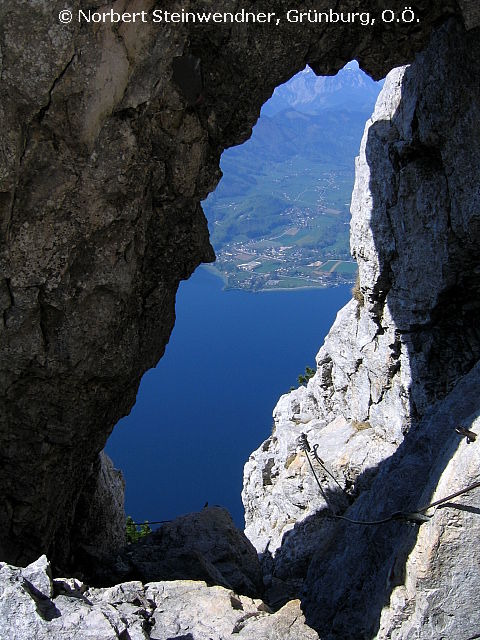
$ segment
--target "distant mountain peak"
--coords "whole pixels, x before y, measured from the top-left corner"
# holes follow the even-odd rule
[[[286,109],[292,108],[298,111],[316,116],[326,109],[338,108],[365,113],[368,117],[373,110],[379,90],[379,85],[360,69],[357,61],[353,60],[346,65],[334,76],[318,76],[307,66],[299,73],[284,84],[276,88],[272,98],[263,106],[262,115],[272,116]]]
[[[359,70],[359,65],[357,61],[356,60],[352,60],[343,67],[343,70]]]

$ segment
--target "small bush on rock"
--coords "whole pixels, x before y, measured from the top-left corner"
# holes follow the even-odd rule
[[[126,542],[129,544],[136,542],[152,532],[150,527],[148,521],[146,521],[140,525],[135,524],[131,516],[128,516],[126,520]]]
[[[314,376],[316,372],[314,368],[307,366],[305,369],[305,373],[298,376],[298,380],[299,384],[303,385],[307,384],[309,379],[310,379]]]

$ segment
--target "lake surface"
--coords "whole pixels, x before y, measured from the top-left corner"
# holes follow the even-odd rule
[[[222,280],[200,267],[188,281],[181,283],[176,304],[177,321],[164,356],[155,369],[148,371],[142,379],[136,403],[129,416],[118,422],[106,448],[116,467],[122,469],[126,480],[126,513],[138,521],[168,520],[189,512],[201,510],[205,503],[222,505],[230,511],[237,525],[243,529],[243,508],[240,497],[244,464],[250,455],[271,433],[273,409],[279,397],[293,386],[298,386],[297,377],[307,365],[314,366],[316,354],[338,311],[351,297],[350,287],[255,293],[235,290],[223,291]]]

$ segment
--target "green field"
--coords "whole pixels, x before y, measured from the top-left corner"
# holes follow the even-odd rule
[[[353,261],[349,262],[342,262],[335,267],[334,271],[337,273],[341,273],[349,275],[355,277],[357,272],[357,263]]]
[[[365,113],[329,110],[312,116],[291,109],[271,117],[260,117],[251,139],[241,146],[227,150],[222,157],[221,165],[224,175],[216,190],[203,204],[209,224],[211,239],[217,255],[217,268],[226,278],[229,286],[256,290],[260,288],[293,288],[308,285],[308,279],[316,286],[330,286],[344,282],[354,282],[356,265],[351,259],[349,245],[350,200],[354,181],[354,159],[357,154],[366,118]],[[256,260],[261,263],[250,270],[240,265]],[[313,269],[307,265],[316,262],[324,262],[321,268]],[[266,284],[270,280],[277,284]]]

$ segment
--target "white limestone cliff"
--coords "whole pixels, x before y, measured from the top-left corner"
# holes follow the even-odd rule
[[[380,321],[376,316],[368,296],[380,278],[379,261],[370,224],[372,197],[369,189],[370,169],[366,157],[366,148],[369,132],[375,122],[391,120],[403,98],[401,88],[405,67],[393,71],[388,75],[373,115],[367,124],[356,164],[356,177],[351,209],[352,213],[351,233],[352,251],[359,263],[364,303],[352,300],[340,311],[317,356],[317,372],[307,384],[281,397],[273,413],[275,426],[273,434],[250,458],[245,467],[243,497],[246,513],[246,533],[261,553],[267,545],[271,554],[279,548],[283,535],[297,523],[326,506],[299,444],[299,436],[304,432],[312,446],[318,445],[318,454],[328,465],[341,486],[345,488],[354,484],[360,475],[391,455],[403,439],[402,431],[409,423],[408,391],[411,380],[406,346],[399,340],[397,327],[386,305]],[[333,491],[336,485],[330,477],[326,482]]]
[[[332,513],[367,522],[380,520],[398,511],[411,511],[478,481],[479,442],[467,445],[454,430],[459,425],[478,432],[479,339],[478,326],[478,229],[480,154],[480,85],[464,67],[478,68],[480,53],[478,41],[453,24],[437,33],[429,48],[410,66],[394,70],[388,76],[362,140],[352,200],[351,250],[359,265],[359,283],[354,298],[340,312],[317,356],[317,372],[307,385],[282,396],[274,411],[274,431],[245,464],[243,497],[246,513],[246,534],[262,556],[268,598],[278,604],[301,593],[308,620],[323,638],[397,638],[468,637],[479,631],[480,574],[472,568],[472,559],[478,552],[478,510],[461,497],[456,508],[438,510],[428,525],[389,522],[379,526],[353,525],[331,517]],[[304,433],[327,468],[327,472],[310,456],[325,493],[323,497],[298,439]],[[447,82],[448,96],[440,87]]]

